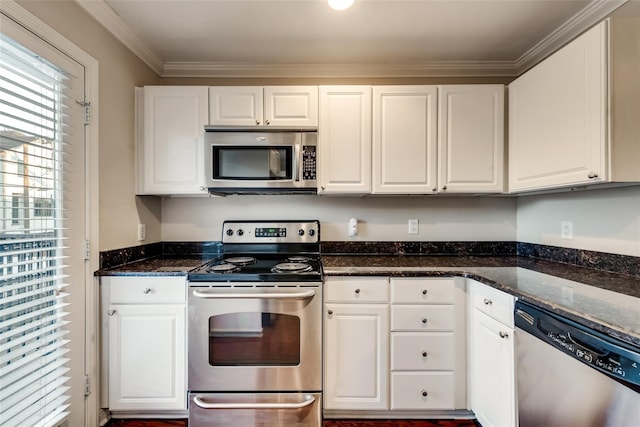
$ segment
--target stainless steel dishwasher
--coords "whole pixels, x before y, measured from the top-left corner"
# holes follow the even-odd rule
[[[640,427],[640,348],[598,332],[558,315],[518,300],[515,307],[516,345],[518,411],[519,427],[601,427]]]

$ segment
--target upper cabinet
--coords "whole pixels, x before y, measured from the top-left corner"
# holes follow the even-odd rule
[[[438,191],[444,193],[499,193],[504,191],[504,85],[446,85],[439,86],[438,109]]]
[[[371,192],[371,86],[321,86],[319,90],[320,96],[318,159],[319,170],[318,175],[318,194],[367,194]]]
[[[185,195],[206,194],[204,187],[204,153],[203,134],[208,114],[208,89],[203,86],[146,86],[142,88],[136,88],[136,143],[138,172],[137,177],[137,194],[146,195]]]
[[[640,182],[640,124],[636,116],[640,94],[640,51],[636,41],[640,39],[640,21],[636,18],[617,18],[600,23],[511,83],[509,89],[509,190],[513,192],[565,187],[606,182]]]
[[[209,102],[210,108],[209,125],[236,126],[275,126],[298,127],[318,127],[318,86],[231,86],[216,86],[209,88]]]
[[[437,119],[437,86],[373,86],[373,142],[372,173],[374,194],[399,194],[409,193],[428,194],[436,191]]]

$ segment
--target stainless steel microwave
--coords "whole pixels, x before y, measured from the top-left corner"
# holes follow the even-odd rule
[[[294,130],[273,128],[254,130],[212,127],[208,126],[205,129],[205,162],[206,184],[211,194],[263,194],[296,193],[317,194],[316,174],[317,170],[317,131],[301,129]]]

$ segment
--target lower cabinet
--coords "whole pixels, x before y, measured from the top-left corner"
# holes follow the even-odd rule
[[[328,277],[325,282],[324,349],[324,402],[325,416],[338,417],[342,414],[366,412],[367,417],[385,417],[428,410],[442,411],[466,410],[466,351],[464,279],[442,278],[411,278],[353,277]]]
[[[388,410],[388,383],[389,371],[388,354],[389,332],[388,279],[376,277],[364,278],[327,278],[325,283],[324,338],[324,409],[366,410]]]
[[[469,304],[470,334],[469,338],[470,350],[470,405],[480,423],[485,427],[508,427],[517,425],[516,411],[514,351],[515,337],[513,319],[514,297],[476,281],[469,280]]]
[[[109,287],[103,294],[109,299],[106,308],[108,335],[108,376],[108,406],[110,411],[147,412],[187,410],[186,373],[186,282],[184,277],[110,277],[102,279],[102,286]]]

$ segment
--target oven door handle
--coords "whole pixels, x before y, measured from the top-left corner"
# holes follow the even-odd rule
[[[195,395],[193,401],[196,405],[204,409],[300,409],[309,406],[315,402],[315,397],[311,395],[305,395],[305,401],[288,403],[270,402],[265,402],[257,403],[259,402],[250,403],[252,402],[242,403],[208,403],[200,396]]]
[[[198,290],[192,290],[195,297],[207,299],[304,299],[312,297],[316,295],[316,291],[312,289],[301,292],[283,293],[215,293]]]

